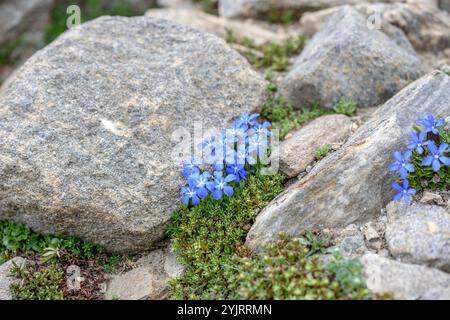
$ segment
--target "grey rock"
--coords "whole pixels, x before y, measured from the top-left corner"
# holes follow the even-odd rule
[[[325,115],[314,120],[297,131],[289,138],[283,141],[280,145],[280,151],[279,158],[280,170],[289,177],[294,177],[306,169],[308,165],[314,161],[317,150],[322,147],[328,144],[332,144],[345,141],[351,135],[352,122],[349,117],[342,115]]]
[[[351,224],[345,228],[341,231],[340,238],[337,245],[344,254],[349,257],[359,256],[368,250],[365,245],[363,234],[359,230],[358,226]]]
[[[210,33],[226,40],[229,36],[231,32],[234,37],[241,43],[245,38],[249,38],[253,40],[255,45],[259,46],[271,42],[281,44],[285,42],[289,38],[290,34],[285,32],[276,32],[271,30],[271,27],[261,22],[232,20],[205,13],[200,11],[189,9],[151,9],[146,12],[147,17],[148,16],[170,20],[174,22],[191,26],[196,28],[202,31]]]
[[[219,14],[222,16],[235,18],[238,17],[251,17],[253,18],[263,16],[270,12],[277,11],[288,10],[300,14],[310,11],[314,11],[348,4],[355,4],[367,2],[385,2],[390,0],[375,0],[373,1],[369,0],[363,1],[365,0],[219,0]]]
[[[181,159],[175,159],[174,147],[181,145],[173,135],[176,130],[190,130],[195,122],[203,124],[203,129],[224,129],[234,117],[258,108],[264,100],[265,82],[238,53],[230,49],[223,40],[191,28],[163,20],[146,17],[102,17],[68,31],[47,47],[37,53],[23,66],[0,92],[0,218],[27,224],[37,232],[70,235],[104,246],[108,250],[116,252],[142,251],[153,248],[165,235],[164,229],[173,211],[179,204],[179,189],[184,183],[181,172]]]
[[[411,263],[427,265],[427,266],[442,269],[443,271],[450,272],[450,211],[438,206],[416,203],[411,206],[408,206],[402,203],[396,203],[392,202],[387,206],[388,220],[386,231],[386,239],[391,254],[402,261]]]
[[[434,71],[401,91],[376,112],[369,121],[359,128],[340,149],[318,163],[311,172],[277,197],[265,208],[261,211],[247,237],[247,244],[255,250],[265,243],[274,240],[279,232],[284,232],[290,235],[298,235],[302,230],[314,227],[336,227],[358,222],[364,223],[379,215],[381,211],[391,200],[394,192],[390,186],[396,175],[386,169],[392,161],[393,152],[409,142],[409,134],[418,118],[428,114],[450,114],[450,77],[439,71]]]
[[[104,297],[107,300],[118,298],[122,300],[160,300],[168,298],[169,290],[168,280],[179,277],[183,274],[184,269],[177,261],[176,254],[171,251],[169,246],[153,251],[137,261],[137,266],[133,269],[125,273],[113,276],[109,284]]]
[[[432,192],[428,191],[424,191],[422,196],[420,200],[421,203],[428,204],[443,204],[443,200],[441,196],[439,194]]]
[[[397,27],[402,30],[407,37],[414,48],[418,51],[434,51],[443,50],[450,47],[450,20],[447,14],[436,9],[432,2],[427,2],[429,5],[413,3],[377,3],[373,4],[363,3],[353,6],[370,21],[375,22],[375,19],[380,22],[381,31],[388,32],[386,28],[389,24]],[[300,23],[300,27],[306,36],[311,36],[320,30],[323,24],[341,8],[335,7],[320,11],[307,13],[302,16]]]
[[[26,262],[25,258],[16,257],[0,265],[0,301],[7,300],[12,300],[13,298],[10,290],[10,286],[18,280],[9,274],[14,265],[21,267],[25,266]]]
[[[360,260],[363,266],[363,271],[368,289],[374,293],[379,294],[384,294],[388,293],[393,294],[395,299],[409,300],[422,299],[450,299],[449,291],[450,285],[450,275],[439,270],[417,265],[407,264],[388,259],[375,254],[367,253]]]
[[[450,12],[450,0],[438,0],[439,2],[439,8],[442,10],[446,10],[444,11]]]
[[[424,73],[422,65],[417,55],[410,50],[406,50],[382,32],[368,28],[365,18],[354,9],[349,6],[345,6],[338,11],[309,42],[280,86],[281,94],[293,103],[295,108],[309,106],[317,102],[323,107],[330,109],[334,107],[338,101],[345,98],[355,101],[359,107],[369,107],[378,105],[384,102],[412,81],[420,77]]]

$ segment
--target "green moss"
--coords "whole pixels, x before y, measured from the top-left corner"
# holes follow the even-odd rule
[[[255,68],[262,69],[271,69],[277,71],[286,71],[291,65],[289,58],[300,54],[304,47],[306,40],[304,36],[290,37],[284,44],[267,43],[260,46],[256,46],[253,40],[245,37],[242,42],[238,44],[250,49],[242,53]],[[233,43],[238,42],[232,32],[229,32],[227,38],[228,42]]]
[[[286,10],[274,10],[270,11],[264,15],[265,19],[269,22],[274,23],[289,24],[295,22],[301,16],[293,10],[288,9]]]
[[[334,108],[334,111],[339,114],[343,114],[349,116],[351,116],[355,114],[357,110],[357,105],[353,100],[349,99],[343,99],[339,101]]]
[[[20,280],[11,286],[11,292],[14,299],[21,300],[64,300],[64,295],[60,285],[64,279],[64,270],[54,263],[45,267],[27,266],[22,269],[18,266],[14,266],[11,270],[11,274]]]
[[[218,15],[218,11],[217,2],[210,0],[193,0],[193,2],[199,4],[204,12],[215,15]]]
[[[15,49],[19,47],[22,43],[22,39],[18,38],[8,43],[1,48],[0,49],[0,65],[10,64],[14,62],[11,57],[11,56]]]
[[[309,108],[303,108],[300,110],[294,110],[292,104],[286,101],[284,97],[275,98],[275,94],[277,90],[277,86],[271,82],[271,76],[269,72],[266,76],[266,78],[269,82],[268,89],[268,98],[265,102],[262,109],[261,116],[271,122],[273,128],[279,130],[279,136],[281,140],[291,131],[298,128],[307,122],[328,113],[328,111],[322,110],[319,108],[318,104],[315,104]]]
[[[121,16],[132,16],[143,15],[145,12],[135,12],[126,2],[118,0],[119,1],[114,1],[108,4],[99,0],[79,0],[77,1],[62,1],[52,10],[51,17],[51,23],[46,30],[46,42],[49,43],[58,37],[62,33],[67,30],[66,26],[68,15],[66,11],[68,6],[74,4],[79,6],[81,10],[81,22],[85,22],[104,15]]]
[[[250,176],[246,181],[240,183],[236,188],[234,197],[227,197],[218,202],[210,198],[201,202],[199,206],[191,208],[183,207],[174,213],[171,224],[168,228],[168,233],[172,240],[173,248],[179,253],[179,260],[186,268],[184,276],[171,282],[172,298],[181,299],[195,299],[226,298],[231,294],[228,285],[228,278],[226,271],[234,266],[233,257],[241,252],[246,235],[253,223],[258,211],[283,190],[283,182],[284,178],[280,175],[262,176],[258,174]]]
[[[246,257],[236,257],[235,262],[235,272],[232,273],[229,285],[235,299],[257,299],[266,300],[270,299],[283,300],[290,299],[303,300],[340,299],[364,299],[370,297],[361,276],[361,266],[353,261],[337,260],[329,267],[325,266],[314,253],[309,241],[303,237],[291,239],[284,235],[280,235],[280,240],[265,247],[261,255]]]
[[[326,144],[317,150],[315,154],[315,159],[318,161],[326,157],[332,149],[331,145],[330,144]]]

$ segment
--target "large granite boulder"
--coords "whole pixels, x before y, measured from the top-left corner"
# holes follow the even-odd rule
[[[257,249],[263,244],[275,239],[280,231],[295,236],[302,230],[317,226],[332,227],[358,222],[365,222],[378,215],[381,209],[387,205],[394,193],[390,185],[396,175],[386,169],[392,161],[393,152],[408,143],[409,135],[418,118],[431,113],[441,115],[450,114],[450,76],[440,71],[434,71],[405,88],[374,113],[371,119],[357,130],[341,148],[318,163],[311,172],[276,198],[260,213],[247,238],[247,244],[253,249]]]
[[[150,248],[163,237],[172,212],[179,204],[179,189],[183,183],[179,163],[172,156],[174,148],[180,142],[171,137],[177,129],[189,130],[195,122],[203,123],[205,130],[213,127],[222,130],[232,118],[259,107],[264,99],[265,82],[238,53],[230,49],[223,40],[191,28],[163,20],[146,17],[103,17],[72,29],[29,59],[0,92],[0,218],[24,223],[39,232],[72,235],[105,246],[108,250],[118,252],[140,251]]]
[[[318,101],[323,108],[333,108],[340,99],[350,99],[356,102],[359,107],[369,107],[378,105],[386,101],[410,82],[418,78],[424,73],[421,62],[412,49],[407,49],[381,31],[369,29],[365,17],[349,6],[344,6],[337,12],[309,42],[280,86],[281,94],[293,103],[296,108],[306,107]]]

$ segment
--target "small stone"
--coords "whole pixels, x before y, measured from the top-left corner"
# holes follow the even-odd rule
[[[360,260],[363,266],[363,271],[368,289],[375,294],[393,294],[395,299],[405,300],[434,298],[437,299],[449,299],[450,275],[439,270],[430,268],[423,266],[403,263],[382,257],[376,254],[366,253]]]
[[[421,199],[420,200],[421,203],[428,204],[443,204],[443,200],[441,196],[438,194],[432,192],[426,191],[424,191]]]
[[[443,271],[450,272],[450,214],[449,210],[438,206],[415,203],[411,206],[395,203],[391,203],[388,207],[388,221],[386,229],[386,240],[391,254],[401,260],[406,262],[425,265],[436,268],[442,269]]]

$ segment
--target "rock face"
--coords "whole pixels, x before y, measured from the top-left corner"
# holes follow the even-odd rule
[[[25,223],[38,232],[71,235],[105,246],[109,251],[120,252],[138,251],[151,248],[164,237],[164,229],[174,208],[178,207],[179,189],[183,183],[179,164],[172,157],[173,150],[180,142],[171,137],[175,130],[190,129],[193,123],[202,121],[204,130],[214,127],[221,131],[232,118],[257,108],[264,98],[265,82],[238,53],[228,48],[223,40],[188,27],[149,17],[103,17],[69,30],[50,45],[30,58],[0,93],[0,218]]]
[[[384,294],[389,293],[393,294],[396,299],[408,300],[417,299],[439,299],[446,300],[450,299],[450,275],[439,270],[417,265],[406,264],[381,257],[375,254],[367,253],[360,259],[362,263],[367,286],[370,291],[377,294]]]
[[[411,206],[392,202],[387,206],[388,220],[386,231],[386,238],[391,254],[405,262],[417,264],[421,264],[436,268],[442,269],[443,271],[450,272],[450,215],[449,211],[441,207],[432,205],[425,205],[416,203]]]
[[[156,300],[167,299],[169,291],[168,280],[181,276],[184,271],[183,267],[178,264],[175,253],[171,252],[168,245],[168,247],[153,251],[148,255],[138,260],[136,268],[121,275],[114,276],[108,286],[107,292],[105,294],[105,299],[109,300],[119,298],[122,300]]]
[[[221,38],[226,39],[229,37],[230,33],[241,43],[245,38],[249,38],[253,40],[255,45],[261,45],[270,42],[281,44],[288,39],[289,34],[281,32],[275,32],[271,30],[269,26],[266,26],[262,23],[257,23],[250,21],[245,21],[231,20],[213,15],[207,14],[203,12],[190,9],[154,9],[146,11],[146,15],[148,16],[170,20],[174,22],[191,26],[203,31],[213,34]]]
[[[7,300],[12,300],[12,294],[11,296],[10,286],[17,280],[9,274],[14,265],[21,267],[26,263],[26,260],[20,257],[16,257],[0,265],[0,301]]]
[[[349,117],[342,115],[326,115],[314,120],[293,134],[293,136],[283,141],[280,145],[280,156],[279,154],[280,171],[290,177],[294,177],[306,169],[307,166],[314,161],[317,150],[325,145],[337,143],[345,141],[351,133],[352,123]]]
[[[388,99],[409,83],[424,74],[420,59],[410,50],[406,50],[385,34],[377,30],[371,30],[367,27],[366,18],[347,5],[339,10],[309,42],[297,60],[293,69],[287,76],[280,86],[281,94],[293,103],[295,108],[299,108],[319,102],[322,107],[333,108],[338,101],[345,98],[355,100],[359,107],[369,107],[379,105]]]
[[[362,0],[219,0],[219,15],[227,17],[258,17],[272,11],[289,10],[298,13],[303,13],[309,11],[314,11],[347,4],[356,4],[364,1]]]
[[[450,12],[450,0],[438,0],[439,2],[439,8],[448,12]]]
[[[404,32],[415,49],[419,51],[433,51],[447,49],[450,45],[450,20],[447,14],[438,10],[432,5],[425,6],[422,2],[418,5],[414,3],[395,3],[391,4],[383,3],[370,4],[366,3],[362,3],[354,6],[354,8],[367,18],[374,24],[377,17],[380,22],[386,22],[399,28]],[[311,36],[317,32],[327,20],[339,10],[339,7],[336,7],[316,12],[310,12],[303,15],[300,21],[300,25],[305,35]],[[385,31],[385,24],[380,24],[381,31]]]
[[[391,199],[393,192],[390,185],[395,176],[386,169],[392,161],[393,152],[408,142],[408,132],[414,127],[416,119],[427,114],[450,114],[450,77],[446,74],[436,70],[401,91],[376,112],[369,121],[358,129],[340,149],[318,163],[311,172],[275,199],[260,213],[247,238],[247,243],[253,250],[276,238],[279,232],[284,232],[290,235],[297,235],[302,230],[316,226],[343,226],[356,222],[364,222],[377,215]]]

